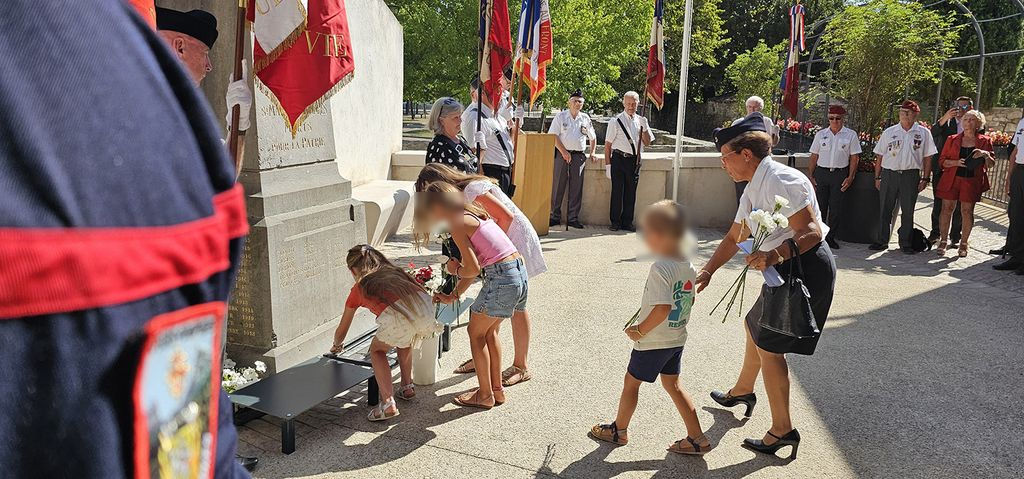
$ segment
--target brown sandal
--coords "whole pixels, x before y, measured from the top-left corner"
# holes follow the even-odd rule
[[[509,387],[529,380],[533,377],[528,370],[517,367],[513,365],[502,372],[502,385],[505,387]]]
[[[492,387],[492,392],[495,402],[494,406],[499,406],[503,405],[506,401],[504,392],[504,388],[501,386],[496,387]],[[502,398],[499,401],[498,395],[500,394]]]
[[[703,455],[712,449],[712,447],[706,436],[702,435],[698,438],[694,439],[688,436],[672,444],[667,450],[675,453],[687,455]],[[700,443],[705,441],[708,442],[706,446]]]
[[[472,357],[459,366],[452,372],[455,374],[468,374],[476,372],[474,363]]]
[[[460,395],[455,396],[452,400],[454,404],[465,407],[477,408],[481,409],[488,410],[495,406],[477,402],[472,402],[471,399],[478,396],[479,389],[470,392],[464,393]],[[470,394],[469,399],[463,399],[462,396],[467,395],[465,394]]]
[[[598,440],[612,443],[618,445],[626,445],[629,439],[625,437],[626,429],[619,429],[613,420],[613,422],[609,424],[598,424],[592,427],[589,433],[589,436]]]

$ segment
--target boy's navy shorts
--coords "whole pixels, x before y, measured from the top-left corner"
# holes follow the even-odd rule
[[[654,382],[660,374],[679,375],[681,367],[681,355],[683,347],[670,348],[641,351],[636,349],[632,351],[627,371],[635,378],[645,382]]]

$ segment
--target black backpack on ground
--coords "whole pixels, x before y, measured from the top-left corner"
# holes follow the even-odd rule
[[[918,253],[931,250],[933,245],[928,239],[921,229],[914,228],[912,232],[911,243],[912,250]]]

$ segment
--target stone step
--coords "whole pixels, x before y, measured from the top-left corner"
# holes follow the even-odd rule
[[[414,182],[410,181],[384,180],[376,180],[353,188],[352,197],[364,203],[365,211],[367,243],[374,246],[378,246],[396,233],[412,226]]]

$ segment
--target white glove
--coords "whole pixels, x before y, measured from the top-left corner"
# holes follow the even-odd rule
[[[225,100],[227,108],[226,122],[230,129],[231,115],[232,108],[236,105],[239,105],[239,131],[246,131],[250,126],[250,112],[253,99],[253,95],[248,85],[248,70],[247,65],[243,62],[242,69],[242,78],[228,84]]]
[[[482,149],[487,149],[487,147],[485,139],[485,135],[483,131],[477,131],[474,136],[474,141],[475,145]]]
[[[525,111],[521,106],[517,106],[515,109],[514,114],[515,119],[521,122],[522,122],[525,117]]]
[[[647,118],[640,115],[639,119],[640,127],[646,130],[650,130],[649,124]]]

